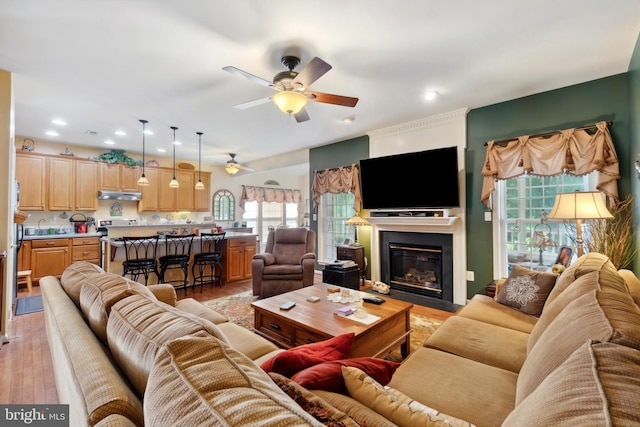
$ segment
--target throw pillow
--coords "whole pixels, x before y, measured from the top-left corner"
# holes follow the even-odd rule
[[[470,423],[441,413],[414,400],[397,390],[382,386],[358,368],[350,367],[342,367],[345,384],[351,397],[380,414],[399,426],[413,427],[418,425],[428,427],[452,427],[472,427]]]
[[[269,374],[276,385],[298,404],[302,409],[321,423],[328,426],[337,427],[344,427],[351,426],[356,427],[359,425],[345,413],[335,408],[313,393],[291,380],[277,373],[271,372]]]
[[[266,372],[275,372],[289,378],[296,373],[311,366],[327,361],[345,359],[350,356],[352,346],[355,336],[354,332],[337,336],[327,340],[315,343],[302,345],[280,353],[262,363],[261,368]]]
[[[383,359],[368,357],[358,358],[330,361],[319,364],[305,369],[295,374],[291,378],[292,380],[309,390],[320,390],[336,392],[346,394],[346,389],[342,373],[342,366],[357,367],[376,380],[379,384],[385,385],[389,382],[394,372],[400,365],[400,363]]]
[[[497,293],[495,298],[497,302],[511,307],[527,314],[538,317],[541,313],[547,298],[554,286],[558,276],[552,273],[535,271],[522,267],[515,264],[509,276],[502,286],[498,288]]]

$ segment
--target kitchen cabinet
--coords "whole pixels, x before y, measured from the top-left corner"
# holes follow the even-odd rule
[[[245,237],[237,237],[226,239],[223,247],[224,273],[224,283],[247,279],[251,278],[251,262],[253,257],[256,253],[256,236],[249,236]]]
[[[70,247],[70,239],[66,238],[55,239],[51,239],[31,240],[31,261],[32,280],[37,281],[43,277],[50,275],[60,278],[65,268],[69,265],[71,260]]]
[[[99,162],[99,190],[120,191],[129,191],[134,192],[141,191],[137,184],[137,181],[141,173],[140,168],[133,166],[128,166],[120,163],[114,164]]]
[[[138,211],[141,212],[147,212],[145,211],[155,212],[159,211],[159,203],[158,205],[159,195],[158,191],[159,185],[159,178],[158,169],[145,167],[145,175],[149,182],[149,186],[140,186],[139,189],[141,192],[141,199],[138,203]]]
[[[100,237],[76,237],[72,239],[72,251],[71,262],[82,261],[86,261],[97,265],[101,265],[101,254]]]
[[[165,212],[175,212],[175,204],[177,189],[168,187],[173,177],[173,169],[165,169],[159,168],[158,173],[158,210]]]
[[[58,157],[49,157],[49,178],[48,183],[49,187],[48,196],[48,210],[53,211],[68,211],[74,209],[75,183],[75,176],[74,159]]]
[[[201,180],[205,187],[203,190],[195,190],[195,212],[210,212],[211,192],[210,190],[211,186],[211,173],[207,172],[201,172]],[[196,183],[198,179],[198,173],[195,171],[194,177]]]
[[[176,211],[180,212],[184,211],[191,212],[195,211],[195,191],[194,171],[184,171],[178,170],[176,173],[176,178],[180,185],[176,192]]]
[[[31,270],[31,240],[23,240],[22,245],[18,253],[18,271]]]
[[[92,211],[97,210],[98,206],[97,194],[98,190],[98,163],[92,160],[75,160],[75,174],[76,178],[75,183],[75,210]]]
[[[39,155],[16,153],[16,178],[20,185],[20,209],[27,211],[44,211],[46,207],[46,198],[48,186],[47,181],[47,157]]]

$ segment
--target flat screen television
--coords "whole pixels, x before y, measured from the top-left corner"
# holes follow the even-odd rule
[[[457,147],[452,147],[443,148],[360,160],[360,172],[363,208],[368,210],[427,209],[446,209],[460,206],[459,195],[458,162]]]

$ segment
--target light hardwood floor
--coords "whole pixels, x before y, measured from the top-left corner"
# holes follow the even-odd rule
[[[17,404],[52,404],[59,403],[55,387],[51,357],[46,335],[43,312],[13,316],[8,326],[9,343],[3,345],[0,349],[0,403]],[[251,280],[227,284],[224,288],[217,287],[213,288],[209,285],[205,285],[201,294],[197,287],[195,290],[189,289],[188,296],[200,301],[204,301],[237,293],[251,289]],[[453,314],[421,306],[414,305],[411,312],[441,321],[449,317]],[[23,297],[40,294],[39,286],[34,286],[32,292],[27,292],[25,287],[20,289],[17,297]],[[184,298],[184,290],[177,290],[178,298]],[[321,282],[321,275],[316,274],[316,281]]]

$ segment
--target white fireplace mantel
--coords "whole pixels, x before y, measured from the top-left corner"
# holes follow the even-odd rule
[[[453,234],[455,230],[455,222],[459,218],[455,216],[439,217],[391,216],[393,217],[367,217],[366,220],[377,227],[380,230],[407,231],[411,232],[434,233],[444,233]]]

